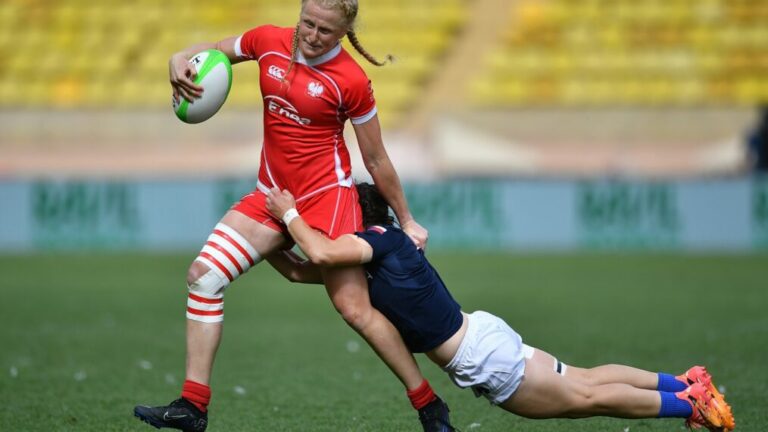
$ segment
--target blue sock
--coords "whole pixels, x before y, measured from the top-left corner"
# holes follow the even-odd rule
[[[693,409],[690,403],[687,401],[679,399],[674,393],[661,391],[660,393],[661,397],[661,407],[658,416],[660,418],[670,417],[683,418],[689,418],[693,413]]]
[[[674,376],[669,374],[663,373],[658,373],[658,381],[657,390],[664,392],[677,392],[685,390],[688,386],[684,383],[680,381]]]

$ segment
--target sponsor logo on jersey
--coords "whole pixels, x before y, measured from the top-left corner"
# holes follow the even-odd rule
[[[295,107],[293,107],[287,100],[274,96],[268,96],[264,98],[267,100],[267,108],[270,112],[282,117],[292,120],[301,125],[308,125],[312,122],[310,119],[301,117]]]
[[[275,65],[270,65],[267,72],[270,77],[279,81],[282,81],[285,76],[286,71],[283,69]]]
[[[322,84],[315,81],[310,81],[307,88],[307,94],[311,96],[316,98],[322,95],[324,88]]]

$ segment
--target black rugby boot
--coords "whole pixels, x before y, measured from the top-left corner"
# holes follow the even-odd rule
[[[151,407],[145,406],[136,406],[134,410],[134,415],[141,420],[157,428],[169,428],[181,430],[187,432],[204,432],[207,427],[207,414],[199,410],[194,404],[183,398],[179,398],[166,406]]]
[[[425,406],[418,411],[420,420],[424,429],[424,432],[453,432],[457,430],[450,424],[449,417],[449,409],[446,403],[438,397],[436,399]]]

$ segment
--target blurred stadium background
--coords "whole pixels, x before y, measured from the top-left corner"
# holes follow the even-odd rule
[[[701,360],[720,373],[743,431],[767,429],[760,405],[766,389],[768,255],[768,161],[768,0],[361,0],[358,34],[363,45],[379,60],[392,53],[397,61],[379,69],[359,60],[373,80],[385,141],[417,219],[431,230],[430,254],[466,310],[486,308],[508,319],[534,342],[580,364],[614,361],[675,372]],[[0,5],[0,295],[0,310],[10,323],[0,330],[0,430],[142,430],[129,416],[134,402],[164,403],[176,396],[183,360],[183,341],[183,296],[182,275],[215,222],[234,201],[253,187],[259,159],[262,109],[256,63],[237,64],[229,100],[215,118],[194,127],[177,121],[171,110],[167,63],[172,52],[199,42],[231,37],[261,23],[293,26],[301,1],[231,0],[204,3],[175,0],[1,0]],[[411,430],[414,421],[394,382],[372,353],[348,348],[359,341],[335,315],[321,291],[290,288],[263,265],[229,292],[228,332],[216,374],[216,430]],[[671,430],[680,424],[645,422],[524,422],[482,406],[427,368],[435,386],[452,399],[462,430],[500,430],[512,425],[528,431]],[[352,133],[347,135],[357,178],[366,178]],[[302,347],[309,346],[325,376],[295,361],[307,357]],[[291,412],[291,401],[301,392],[307,408],[300,417]],[[361,401],[370,410],[351,418],[344,406],[359,411]],[[351,372],[356,385],[343,389]],[[267,373],[253,371],[257,362]]]
[[[768,226],[766,186],[750,174],[766,167],[768,111],[760,110],[768,101],[768,2],[761,0],[518,0],[390,0],[361,3],[358,32],[365,47],[378,58],[393,53],[396,63],[379,68],[362,63],[373,80],[389,153],[409,189],[431,224],[444,209],[420,204],[464,200],[490,190],[490,197],[532,201],[533,213],[514,213],[525,206],[500,210],[503,218],[538,221],[547,212],[570,212],[577,216],[549,222],[557,226],[591,223],[578,219],[588,209],[647,213],[663,222],[665,205],[682,214],[675,237],[706,237],[710,226],[737,225],[735,235],[720,230],[720,238],[675,242],[716,249],[748,249],[764,244]],[[200,41],[212,41],[238,34],[261,22],[290,26],[296,21],[299,2],[241,1],[201,5],[174,0],[92,1],[6,0],[0,6],[0,172],[3,179],[96,179],[97,186],[14,187],[3,189],[7,197],[26,197],[35,211],[4,213],[6,225],[18,226],[46,209],[66,213],[87,197],[123,202],[113,186],[98,185],[98,180],[252,179],[258,168],[262,110],[255,62],[236,66],[232,91],[226,104],[213,120],[191,127],[176,120],[171,111],[166,62],[172,52]],[[549,236],[541,230],[532,240],[513,232],[501,235],[500,246],[587,247],[579,229]],[[17,228],[0,236],[1,249],[36,248],[32,225],[25,239]],[[691,192],[677,192],[683,179],[710,191],[688,203]],[[365,178],[353,134],[347,133],[357,178]],[[524,200],[503,179],[533,180]],[[205,232],[224,207],[213,197],[214,205],[200,229]],[[715,199],[729,202],[707,219],[685,214],[705,214]],[[252,185],[245,181],[227,189],[230,202]],[[576,202],[562,207],[535,208],[541,200],[553,203]],[[556,181],[554,196],[544,199],[548,181]],[[437,229],[434,244],[441,246],[443,229]],[[459,215],[449,223],[457,225],[467,215]],[[713,188],[700,181],[718,179]],[[709,196],[722,185],[724,195]],[[522,223],[520,231],[537,230]],[[108,237],[98,244],[118,243]],[[196,236],[184,245],[198,245]]]
[[[373,80],[388,145],[401,175],[407,179],[486,175],[580,175],[685,176],[745,173],[753,163],[744,140],[758,120],[758,107],[768,101],[768,2],[760,0],[518,0],[392,0],[361,3],[358,31],[365,48],[380,58],[392,53],[398,61],[381,69],[362,63]],[[207,173],[249,174],[257,170],[261,104],[255,63],[236,66],[232,94],[217,119],[193,128],[174,121],[170,111],[167,60],[171,52],[195,43],[236,35],[259,23],[294,25],[299,1],[234,0],[201,5],[175,0],[92,1],[6,0],[0,6],[0,107],[2,111],[0,172],[3,176],[66,174],[170,175]]]

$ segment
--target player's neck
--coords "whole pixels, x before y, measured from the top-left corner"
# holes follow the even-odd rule
[[[332,48],[327,52],[323,54],[316,57],[310,58],[306,58],[300,50],[298,50],[297,55],[297,63],[304,64],[310,66],[316,66],[327,62],[335,58],[341,51],[342,47],[340,41]]]

